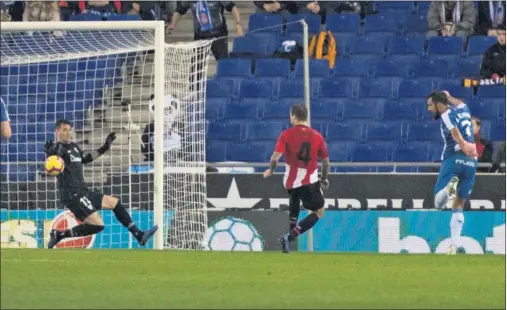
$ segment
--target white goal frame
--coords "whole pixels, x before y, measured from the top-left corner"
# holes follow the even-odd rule
[[[165,27],[163,21],[94,21],[92,22],[1,22],[0,32],[25,31],[66,31],[73,30],[80,31],[93,30],[97,31],[102,30],[150,30],[154,31],[154,64],[163,64],[165,60]],[[154,224],[160,226],[154,237],[153,249],[161,250],[164,248],[164,219],[163,215],[164,209],[164,168],[163,143],[155,143],[154,146],[154,184]],[[154,65],[154,96],[155,103],[154,120],[155,124],[164,124],[164,118],[165,69],[165,65]],[[164,126],[156,125],[154,128],[154,137],[155,141],[163,141],[164,137],[163,133]]]

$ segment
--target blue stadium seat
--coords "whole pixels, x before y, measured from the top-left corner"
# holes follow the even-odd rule
[[[226,98],[230,97],[233,92],[233,82],[230,80],[224,80],[220,81],[214,80],[208,80],[207,82],[206,93],[206,97],[209,98]]]
[[[278,123],[259,122],[261,123],[251,123],[247,124],[246,129],[246,133],[245,137],[246,141],[253,141],[258,140],[263,141],[270,140],[275,141],[279,136],[283,129],[283,124]]]
[[[332,121],[336,121],[338,117],[343,112],[343,106],[329,101],[331,100],[323,100],[313,101],[310,106],[312,122],[314,120],[320,121],[325,120]]]
[[[393,155],[393,162],[426,162],[428,159],[428,147],[427,143],[421,142],[413,142],[405,145],[403,144],[399,144],[394,148]]]
[[[505,122],[496,122],[491,125],[489,138],[493,141],[504,141],[505,143],[506,137],[506,127]]]
[[[377,11],[382,12],[388,10],[395,10],[399,12],[404,11],[412,12],[415,8],[414,2],[410,1],[376,1],[375,3],[375,7]]]
[[[258,43],[262,45],[264,49],[264,53],[267,53],[268,58],[269,57],[280,46],[280,35],[279,33],[269,32],[248,32],[244,35],[247,37],[251,37],[255,39]]]
[[[426,33],[428,30],[427,14],[415,14],[413,15],[412,15],[408,18],[406,18],[404,25],[405,34],[408,36],[418,33]]]
[[[210,123],[208,127],[208,138],[211,140],[222,140],[235,141],[239,141],[241,134],[241,128],[240,124],[228,123],[220,123],[212,124]]]
[[[389,99],[393,97],[393,81],[388,78],[382,78],[378,79],[368,80],[365,79],[361,80],[359,90],[359,98],[387,98]]]
[[[441,139],[440,123],[433,121],[434,122],[422,123],[416,123],[408,125],[408,141],[437,141]]]
[[[273,53],[272,50],[270,54],[267,50],[267,45],[264,45],[262,41],[253,36],[245,36],[239,37],[234,39],[232,53],[251,53],[261,55],[268,55]]]
[[[479,87],[478,94],[479,98],[504,98],[505,100],[506,89],[505,85],[499,85],[497,86],[483,87]]]
[[[453,67],[454,76],[460,78],[471,77],[475,77],[480,75],[480,69],[482,61],[482,56],[478,56],[480,57],[470,57],[467,59],[463,59],[459,61],[458,62],[454,69]]]
[[[371,123],[367,124],[366,131],[366,141],[400,141],[402,136],[402,123]]]
[[[303,45],[303,34],[301,33],[289,33],[285,35],[280,37],[279,42],[282,42],[286,40],[291,40],[295,41],[300,44]]]
[[[356,145],[352,153],[352,161],[361,162],[388,162],[392,161],[392,147],[390,144],[383,142],[385,143],[370,143],[363,145]]]
[[[259,144],[249,143],[247,144],[232,144],[227,147],[227,158],[226,156],[227,161],[257,162],[266,162],[267,160],[266,156],[267,151],[264,143]]]
[[[328,123],[326,129],[326,139],[330,141],[346,141],[363,142],[363,127],[362,123],[358,122],[352,123]]]
[[[428,54],[431,56],[444,56],[453,55],[460,56],[463,52],[463,47],[464,41],[462,37],[431,37],[428,42]]]
[[[505,108],[505,99],[501,99],[495,100],[490,99],[486,100],[476,101],[475,100],[469,103],[469,107],[473,116],[475,116],[482,120],[496,121],[500,119],[500,105],[503,105]]]
[[[413,65],[413,73],[416,78],[427,77],[435,77],[448,78],[450,73],[449,63],[447,61],[440,59],[424,59],[426,60],[421,60],[417,62]]]
[[[368,63],[370,77],[374,78],[385,77],[406,77],[408,74],[408,70],[406,66],[392,60],[386,59],[380,59],[376,60],[373,60]]]
[[[230,59],[222,59],[218,61],[217,72],[217,77],[247,77],[251,76],[252,63],[251,59],[236,59],[238,58],[233,59],[229,58]]]
[[[289,114],[290,108],[294,101],[290,99],[284,99],[279,102],[268,102],[262,107],[262,111],[261,116],[262,120],[269,120],[267,121],[275,120],[289,122]]]
[[[315,78],[327,78],[330,74],[329,61],[324,59],[310,59],[309,63],[310,77]],[[299,59],[296,62],[295,71],[295,75],[300,77],[304,75],[304,64],[303,60]]]
[[[304,98],[304,91],[305,85],[303,80],[301,79],[293,79],[295,80],[280,81],[279,90],[279,95],[278,93],[279,98]],[[317,86],[313,84],[313,81],[310,81],[311,85],[310,86],[310,90],[317,88],[315,87]],[[312,98],[315,96],[312,92],[311,97]]]
[[[380,12],[372,15],[366,15],[365,19],[364,28],[365,34],[370,35],[368,34],[377,32],[388,33],[392,33],[393,35],[397,33],[401,30],[401,24],[404,20],[402,15],[398,12],[394,14],[386,12],[384,13]]]
[[[360,15],[355,13],[348,13],[346,14],[331,14],[327,15],[326,22],[326,30],[332,32],[336,37],[335,33],[343,33],[358,34],[360,29]]]
[[[207,98],[206,101],[206,120],[208,120],[213,123],[223,118],[224,108],[225,106],[229,104],[229,99],[227,98]]]
[[[272,81],[259,79],[254,80],[243,80],[240,85],[240,90],[239,94],[240,98],[265,98],[272,99],[274,92],[273,85]]]
[[[367,63],[360,61],[356,61],[349,59],[338,59],[335,61],[335,65],[331,72],[334,77],[366,77],[368,74],[368,68]]]
[[[332,141],[328,144],[328,149],[330,160],[334,162],[346,162],[350,161],[351,157],[352,151],[356,143],[354,142]]]
[[[402,101],[397,102],[392,102],[385,104],[383,114],[383,120],[388,121],[415,121],[417,117],[417,111],[412,104]]]
[[[353,92],[352,87],[352,83],[346,79],[342,79],[334,80],[329,79],[327,80],[323,80],[320,84],[320,96],[323,98],[338,98],[343,97],[347,98],[352,96]]]
[[[383,56],[385,48],[384,43],[372,37],[366,36],[364,37],[356,37],[352,38],[346,42],[345,50],[346,55],[354,59],[361,60],[373,59],[378,57]]]
[[[276,58],[272,59],[256,59],[255,77],[266,77],[285,78],[283,79],[289,78],[290,72],[290,60],[286,59],[279,59]]]
[[[70,21],[102,21],[102,16],[98,14],[76,14],[78,15],[73,15],[70,17]]]
[[[358,119],[373,120],[378,119],[379,113],[379,106],[382,106],[385,101],[377,99],[362,99],[357,102],[345,106],[343,116],[345,120]]]
[[[471,36],[469,37],[468,38],[467,53],[469,56],[478,55],[483,55],[489,47],[497,43],[497,39],[496,37],[480,36]]]
[[[303,31],[302,25],[299,21],[304,19],[308,26],[308,30],[309,34],[316,34],[320,32],[321,24],[321,16],[314,14],[292,14],[287,17],[287,21],[286,30],[287,33],[302,33]]]
[[[280,27],[284,22],[282,15],[270,14],[254,13],[256,14],[251,14],[249,18],[248,31],[254,31],[273,32],[282,33],[282,27]]]
[[[206,145],[206,161],[209,162],[219,162],[226,161],[226,151],[228,144],[223,142],[217,141],[208,141]]]

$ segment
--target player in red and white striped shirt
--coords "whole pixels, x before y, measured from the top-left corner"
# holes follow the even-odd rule
[[[282,251],[287,254],[290,250],[289,244],[299,236],[313,227],[324,214],[324,206],[325,200],[321,188],[327,189],[329,185],[327,178],[329,170],[329,157],[325,140],[319,132],[309,127],[307,123],[308,111],[305,105],[297,104],[290,108],[290,118],[292,127],[282,132],[278,140],[270,162],[270,167],[264,173],[265,178],[272,175],[281,157],[285,154],[286,169],[284,180],[284,184],[290,196],[290,232],[281,237]],[[313,212],[296,225],[300,210],[301,201],[304,208]],[[318,158],[322,159],[322,176],[318,178]]]

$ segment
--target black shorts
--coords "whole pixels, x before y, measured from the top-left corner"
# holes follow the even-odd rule
[[[304,185],[300,187],[287,190],[290,196],[290,208],[299,208],[302,201],[304,208],[311,211],[315,211],[320,209],[324,207],[325,201],[321,188],[320,182],[318,182],[308,185]]]
[[[104,195],[99,192],[93,192],[87,191],[87,192],[72,194],[71,196],[74,198],[62,202],[65,206],[67,208],[81,221],[83,221],[90,215],[94,213],[102,208],[102,200]]]

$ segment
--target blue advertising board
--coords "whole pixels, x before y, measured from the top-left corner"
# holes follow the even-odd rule
[[[447,253],[450,242],[450,231],[449,224],[451,215],[451,211],[327,211],[322,219],[313,227],[313,250],[327,252],[369,252],[392,253]],[[505,212],[496,212],[464,212],[465,221],[462,233],[460,250],[470,254],[481,254],[486,253],[505,254]],[[299,251],[308,251],[307,237],[301,237],[298,246]],[[300,219],[306,216],[306,212],[301,212]]]
[[[46,247],[49,232],[53,227],[62,230],[75,226],[79,223],[70,212],[61,209],[43,210],[17,210],[11,211],[3,209],[0,211],[1,227],[1,248],[12,247],[39,248]],[[99,234],[92,236],[66,239],[57,245],[57,247],[64,248],[129,248],[130,243],[132,248],[138,248],[139,246],[135,239],[131,239],[129,231],[119,223],[114,215],[112,211],[99,211],[105,225],[104,230]],[[153,211],[139,210],[134,210],[131,214],[133,221],[138,225],[140,229],[146,229],[152,226],[154,222],[154,216]],[[165,230],[170,225],[172,218],[172,212],[165,212],[164,216],[165,224]],[[153,247],[152,240],[145,246],[149,248]]]

